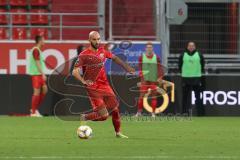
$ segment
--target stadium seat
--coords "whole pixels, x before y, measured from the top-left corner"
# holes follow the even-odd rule
[[[27,4],[27,0],[10,0],[10,5],[13,6],[26,6]]]
[[[0,6],[4,6],[7,5],[7,0],[0,0]]]
[[[140,37],[138,39],[140,40],[144,40],[144,37],[142,39],[139,39],[141,37],[144,36],[151,36],[155,35],[154,26],[153,9],[154,11],[153,5],[154,7],[154,1],[150,1],[147,3],[145,3],[145,0],[138,0],[137,8],[135,0],[115,0],[113,4],[113,10],[115,11],[112,16],[113,20],[113,29],[116,35],[123,36],[127,36],[125,35],[132,36],[138,36]],[[106,17],[108,16],[107,14]]]
[[[13,25],[14,24],[27,24],[27,15],[25,14],[16,14],[12,16]],[[27,13],[25,9],[12,9],[11,12],[14,13]]]
[[[4,28],[0,28],[0,39],[7,39],[7,34],[6,33],[7,31],[6,30],[8,29]]]
[[[5,13],[6,13],[6,10],[4,9],[0,9],[0,24],[7,24],[7,17]]]
[[[27,39],[27,33],[26,28],[13,28],[13,39],[16,40],[23,40]]]
[[[78,29],[72,28],[74,29],[70,28],[71,29],[67,28],[65,28],[64,27],[63,32],[62,38],[64,39],[79,40],[84,40],[88,39],[88,33],[93,30],[92,28],[83,28],[79,29],[78,27]],[[97,28],[95,29],[96,31],[97,29]]]
[[[34,39],[36,35],[40,35],[44,37],[46,39],[48,39],[48,29],[46,28],[31,28],[31,39]]]
[[[48,24],[48,17],[47,15],[39,14],[34,14],[36,15],[31,15],[31,24]],[[31,13],[47,13],[47,10],[43,9],[33,9],[32,8]]]
[[[31,6],[48,6],[48,0],[31,0],[31,4],[30,2]]]
[[[98,0],[81,0],[81,4],[78,0],[71,0],[71,4],[69,1],[63,0],[52,0],[51,3],[51,12],[54,13],[98,13]],[[90,15],[80,16],[73,15],[69,16],[64,16],[62,20],[62,24],[65,26],[98,26],[98,16],[94,16]],[[80,28],[82,29],[69,28],[63,29],[62,38],[65,40],[84,40],[88,38],[87,36],[89,32],[94,29],[88,28]],[[51,39],[58,39],[60,38],[59,34],[59,29],[55,28],[51,30]],[[51,16],[51,23],[53,24],[57,24],[57,26],[60,22],[59,17],[55,16]],[[98,30],[98,28],[95,29]]]

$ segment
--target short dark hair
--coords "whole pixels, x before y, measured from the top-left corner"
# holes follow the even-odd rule
[[[83,45],[79,45],[77,48],[77,53],[78,55],[83,51],[84,47]]]
[[[39,41],[40,41],[44,38],[42,36],[38,35],[36,35],[35,38],[35,43],[39,43]]]
[[[152,42],[148,41],[150,42],[147,42],[146,46],[149,45],[153,46]]]

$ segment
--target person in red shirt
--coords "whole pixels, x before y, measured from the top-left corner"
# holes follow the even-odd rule
[[[29,114],[33,117],[41,117],[43,116],[39,113],[38,109],[44,98],[48,90],[46,83],[46,79],[47,79],[46,75],[44,73],[45,63],[42,56],[42,50],[41,52],[42,47],[44,44],[44,38],[41,36],[37,35],[35,38],[35,42],[36,42],[35,46],[32,48],[30,57],[29,72],[30,76],[31,74],[32,80],[33,92],[31,106],[31,111],[30,109],[31,114]]]
[[[153,46],[151,42],[148,42],[146,45],[146,53],[145,53],[139,57],[139,67],[141,82],[139,88],[140,86],[140,94],[138,102],[138,110],[136,116],[140,116],[142,112],[143,106],[143,99],[144,95],[148,92],[148,88],[152,90],[151,104],[152,108],[152,117],[155,117],[155,111],[157,104],[157,95],[156,91],[157,87],[162,81],[163,74],[163,70],[161,66],[160,59],[153,51]]]
[[[116,63],[120,65],[128,72],[134,74],[135,70],[127,64],[125,63],[119,58],[103,48],[104,47],[100,47],[100,35],[97,31],[93,31],[89,33],[89,38],[90,46],[82,52],[81,52],[75,65],[75,67],[72,73],[75,78],[80,81],[85,85],[91,104],[93,108],[93,111],[87,114],[82,114],[80,118],[81,121],[91,120],[94,121],[103,121],[107,119],[110,113],[112,114],[112,120],[116,135],[116,137],[123,138],[129,138],[122,134],[120,130],[120,121],[119,104],[115,95],[111,87],[108,82],[104,67],[104,64],[107,59],[112,59]],[[83,75],[80,74],[82,71]]]

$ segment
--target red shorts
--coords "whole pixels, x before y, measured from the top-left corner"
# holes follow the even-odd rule
[[[148,89],[155,90],[157,89],[158,83],[159,82],[142,82],[140,88],[140,92],[143,93],[147,93]]]
[[[32,76],[32,84],[33,88],[35,88],[39,89],[40,88],[44,85],[46,85],[46,83],[43,78],[42,75],[36,75]]]
[[[99,84],[101,85],[95,84],[94,86],[88,87],[87,88],[87,92],[89,96],[90,101],[94,111],[98,110],[104,107],[107,107],[107,109],[113,109],[117,108],[119,104],[113,91],[110,85],[105,85]]]

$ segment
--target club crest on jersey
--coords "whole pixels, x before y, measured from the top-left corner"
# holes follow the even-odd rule
[[[104,59],[104,53],[100,53],[99,56],[101,59]]]

